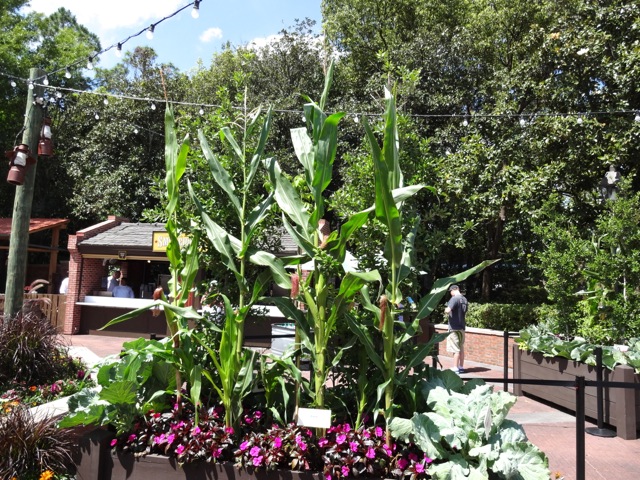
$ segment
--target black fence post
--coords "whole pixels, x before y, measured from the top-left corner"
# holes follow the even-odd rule
[[[504,372],[503,379],[504,377],[503,390],[508,393],[508,383],[509,377],[508,373],[509,353],[508,342],[509,336],[509,332],[506,330],[504,330],[503,335],[504,342],[503,343],[503,374]]]
[[[576,379],[576,480],[585,480],[585,396],[585,377],[579,376]]]
[[[594,350],[596,358],[596,378],[597,382],[596,391],[597,413],[597,427],[591,427],[586,429],[586,433],[596,436],[603,437],[615,437],[617,433],[612,430],[604,428],[604,409],[603,380],[602,348],[597,346]]]

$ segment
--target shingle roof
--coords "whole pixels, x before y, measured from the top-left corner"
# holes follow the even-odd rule
[[[154,231],[165,231],[165,223],[123,223],[106,231],[78,243],[78,246],[87,246],[114,247],[125,248],[129,247],[134,248],[145,248],[152,249]]]

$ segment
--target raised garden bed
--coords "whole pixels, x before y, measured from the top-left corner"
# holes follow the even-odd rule
[[[588,380],[596,381],[596,367],[557,357],[544,357],[542,353],[536,353],[520,350],[516,344],[513,348],[514,367],[513,374],[515,379],[526,379],[572,381],[581,376]],[[640,427],[640,396],[637,389],[605,388],[603,392],[604,404],[604,423],[616,428],[618,437],[631,440],[637,438]],[[528,394],[575,412],[576,390],[572,387],[514,384],[514,394],[519,395]],[[640,383],[640,376],[635,374],[634,368],[624,365],[619,365],[612,371],[605,368],[602,375],[605,381]],[[597,387],[586,387],[585,392],[585,415],[592,419],[597,419]]]

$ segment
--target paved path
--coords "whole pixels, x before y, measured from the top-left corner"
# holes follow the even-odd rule
[[[508,417],[522,425],[530,441],[548,455],[552,478],[576,479],[576,424],[574,416],[528,397],[519,397]],[[585,439],[585,480],[640,480],[640,440],[623,440],[619,438],[603,438],[586,434]],[[88,352],[89,358],[101,357],[119,353],[123,342],[132,339],[127,338],[87,335],[65,336],[68,344],[75,348],[83,347],[80,352]],[[471,362],[466,362],[463,378],[477,377],[503,379],[503,370],[497,367]],[[450,357],[440,356],[441,368],[450,368],[452,365]],[[495,389],[502,389],[503,381],[496,381]],[[587,423],[588,428],[596,425]]]

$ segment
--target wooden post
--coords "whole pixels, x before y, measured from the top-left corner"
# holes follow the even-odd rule
[[[6,317],[13,317],[21,310],[23,303],[23,297],[26,278],[27,254],[29,239],[29,230],[37,162],[27,168],[24,184],[16,187],[13,212],[7,269],[7,279],[5,293],[4,313]],[[29,146],[32,158],[37,159],[37,152],[43,114],[42,108],[34,102],[35,98],[43,96],[44,87],[34,85],[34,89],[28,89],[26,106],[25,121],[22,142]],[[30,81],[35,83],[44,77],[45,72],[33,67],[30,71]]]

